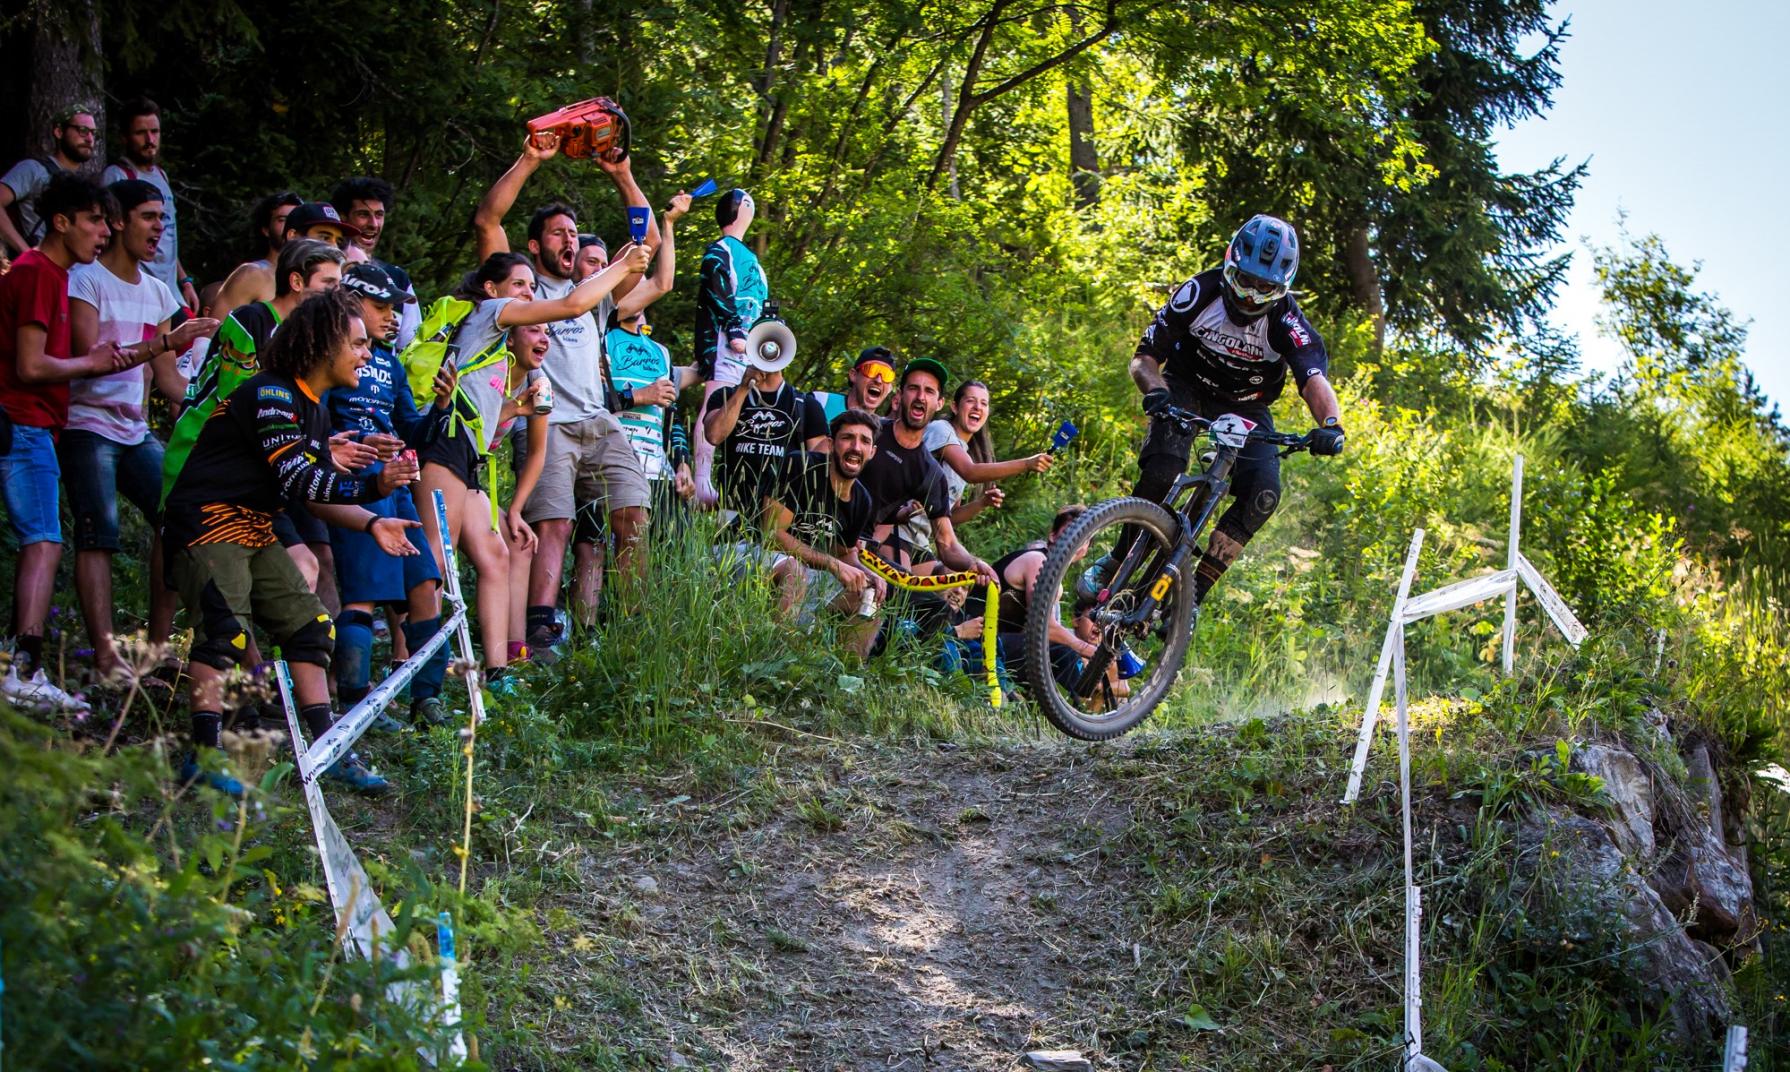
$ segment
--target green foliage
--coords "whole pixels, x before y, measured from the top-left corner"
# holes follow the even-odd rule
[[[12,1068],[121,1067],[286,1067],[322,1059],[337,1068],[420,1068],[418,1048],[437,1053],[444,1041],[411,1009],[385,998],[385,987],[405,976],[386,964],[344,959],[332,939],[333,916],[320,889],[302,880],[310,869],[266,839],[264,826],[226,800],[196,811],[192,800],[171,797],[160,750],[142,749],[107,759],[57,746],[46,730],[7,710],[0,713],[0,842],[0,890],[0,950],[4,951],[6,1062]],[[432,973],[419,965],[406,976],[432,982]],[[269,788],[291,769],[282,766],[262,782]]]

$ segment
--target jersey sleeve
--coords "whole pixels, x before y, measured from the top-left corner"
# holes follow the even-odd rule
[[[702,301],[713,313],[719,331],[730,340],[744,341],[748,332],[737,302],[738,278],[733,266],[731,253],[723,243],[716,242],[706,250],[701,265]]]
[[[394,393],[391,418],[395,432],[411,449],[422,450],[433,444],[444,432],[452,413],[452,408],[442,410],[431,404],[426,410],[418,411],[411,392],[405,383],[400,382]]]
[[[354,504],[379,498],[374,482],[339,473],[326,461],[311,458],[305,449],[308,442],[291,388],[281,384],[263,382],[245,386],[231,399],[231,410],[250,425],[251,436],[275,475],[282,497],[317,503]]]
[[[1301,390],[1313,376],[1328,375],[1328,356],[1323,340],[1293,301],[1287,300],[1285,309],[1275,315],[1269,326],[1269,344],[1288,364]]]
[[[1160,366],[1167,366],[1175,348],[1177,340],[1187,335],[1194,312],[1199,306],[1201,284],[1197,277],[1186,281],[1156,314],[1140,339],[1134,355],[1149,357]]]
[[[949,516],[951,508],[949,489],[942,467],[934,461],[927,469],[921,494],[919,498],[928,518],[933,520]]]

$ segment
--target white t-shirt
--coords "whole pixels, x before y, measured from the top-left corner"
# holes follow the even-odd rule
[[[923,438],[923,448],[938,460],[946,478],[949,502],[954,507],[959,504],[967,482],[956,470],[947,463],[939,453],[945,447],[953,443],[963,446],[962,440],[958,438],[952,423],[946,419],[936,419],[927,425]]]
[[[99,315],[95,342],[131,346],[156,336],[160,324],[170,318],[181,306],[169,288],[145,269],[134,284],[118,278],[101,262],[73,265],[69,275],[69,299],[91,305]],[[68,428],[88,431],[124,445],[140,444],[149,433],[146,417],[146,371],[141,366],[70,383]]]
[[[606,296],[594,311],[572,319],[548,324],[549,344],[543,367],[555,393],[555,405],[549,416],[550,424],[578,423],[597,417],[606,411],[602,370],[602,325],[607,324],[614,307],[612,300]],[[534,290],[537,300],[557,300],[569,294],[575,285],[571,279],[553,279],[537,272]]]

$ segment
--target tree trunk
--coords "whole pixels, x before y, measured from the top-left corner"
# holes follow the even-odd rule
[[[41,4],[31,52],[30,93],[26,108],[28,123],[26,147],[32,154],[49,154],[54,147],[53,125],[57,117],[70,105],[78,104],[90,107],[98,129],[94,155],[80,171],[96,179],[106,165],[106,122],[100,73],[100,24],[97,0],[70,0],[65,4]]]
[[[1345,262],[1355,308],[1370,315],[1375,333],[1374,349],[1377,354],[1383,350],[1385,338],[1385,320],[1383,296],[1376,265],[1372,261],[1368,228],[1364,222],[1349,226],[1342,243],[1345,254]]]
[[[1070,175],[1074,190],[1075,204],[1078,209],[1090,209],[1098,203],[1100,180],[1097,157],[1093,139],[1093,117],[1091,89],[1086,81],[1072,78],[1067,85],[1067,119],[1068,123]]]

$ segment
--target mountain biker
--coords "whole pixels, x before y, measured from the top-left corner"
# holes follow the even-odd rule
[[[1328,359],[1325,347],[1289,292],[1300,261],[1296,231],[1282,219],[1258,213],[1236,231],[1226,250],[1223,264],[1196,275],[1177,290],[1144,332],[1129,367],[1152,423],[1139,455],[1140,476],[1132,494],[1153,502],[1164,502],[1175,480],[1186,471],[1195,434],[1162,417],[1173,407],[1210,419],[1232,412],[1272,432],[1271,404],[1281,395],[1289,369],[1318,427],[1312,434],[1313,454],[1340,455],[1344,440],[1337,398],[1327,378]],[[1274,511],[1280,498],[1279,458],[1271,444],[1252,442],[1241,450],[1232,473],[1230,491],[1235,500],[1218,520],[1195,572],[1194,599],[1198,605]],[[1078,594],[1091,601],[1105,587],[1134,534],[1128,532],[1113,550],[1090,566],[1077,584]]]

